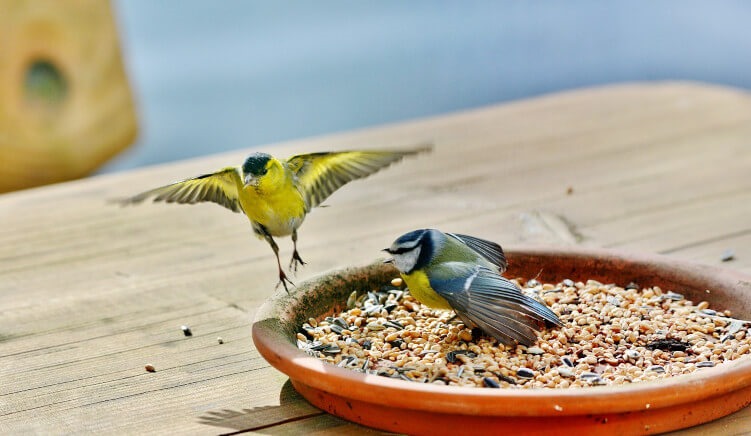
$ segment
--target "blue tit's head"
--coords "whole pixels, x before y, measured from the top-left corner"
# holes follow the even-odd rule
[[[268,172],[268,166],[269,162],[273,157],[267,153],[257,152],[248,156],[242,167],[243,173],[245,180],[244,179],[245,184],[251,184],[263,176]]]
[[[401,273],[409,274],[415,270],[423,268],[430,260],[433,255],[434,246],[430,229],[422,229],[409,232],[401,236],[394,241],[390,247],[384,250],[393,256],[390,260]]]

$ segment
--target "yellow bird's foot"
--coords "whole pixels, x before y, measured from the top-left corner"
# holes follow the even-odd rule
[[[279,270],[279,281],[274,289],[277,290],[280,284],[284,286],[285,291],[289,294],[289,289],[287,285],[287,283],[288,283],[294,287],[296,287],[296,286],[292,281],[288,279],[285,273],[280,269]]]
[[[290,261],[289,269],[296,273],[298,268],[298,264],[303,266],[307,263],[303,261],[296,249],[293,252],[293,253],[292,257]]]

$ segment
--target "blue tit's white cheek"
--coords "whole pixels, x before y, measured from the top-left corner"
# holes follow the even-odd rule
[[[416,246],[415,248],[409,251],[402,253],[394,255],[394,264],[399,271],[404,272],[409,272],[413,270],[416,264],[420,254],[421,248],[420,246]]]

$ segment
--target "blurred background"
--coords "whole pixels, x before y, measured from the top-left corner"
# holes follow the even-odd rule
[[[321,2],[188,0],[168,2],[144,0],[115,0],[109,3],[137,124],[127,146],[91,171],[111,172],[229,150],[441,114],[568,89],[625,81],[694,80],[751,89],[751,3],[742,1],[708,2],[490,1],[445,2],[441,1]],[[122,119],[109,113],[114,126]],[[0,161],[0,169],[6,170],[10,163]],[[47,3],[40,0],[19,3]]]

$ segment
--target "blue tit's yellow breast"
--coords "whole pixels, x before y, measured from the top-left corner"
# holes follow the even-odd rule
[[[451,310],[452,308],[449,303],[434,290],[431,286],[427,276],[422,270],[416,270],[409,274],[401,274],[409,289],[411,294],[422,303],[432,308],[445,309]]]

